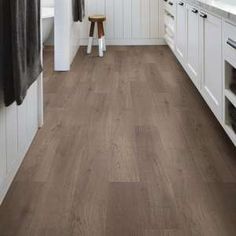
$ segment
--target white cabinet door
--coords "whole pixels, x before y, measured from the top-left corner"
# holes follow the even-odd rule
[[[199,12],[198,9],[192,6],[188,5],[187,8],[187,55],[186,59],[187,63],[187,70],[190,77],[195,85],[195,86],[199,88],[200,84],[199,77],[199,15],[198,17]]]
[[[221,19],[218,18],[209,14],[201,13],[200,14],[200,50],[202,54],[201,56],[202,62],[202,82],[201,91],[203,96],[210,107],[220,122],[222,121],[222,117],[223,111],[222,107],[223,93],[223,87],[222,64],[222,26]]]
[[[187,36],[186,31],[187,33],[187,10],[184,2],[180,1],[178,2],[177,2],[176,21],[176,55],[182,64],[185,64],[186,58],[186,54]]]

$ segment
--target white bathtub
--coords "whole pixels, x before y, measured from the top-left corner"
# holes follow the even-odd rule
[[[43,38],[43,42],[47,41],[47,40],[49,37],[53,29],[54,23],[54,8],[50,7],[42,7],[42,22]]]

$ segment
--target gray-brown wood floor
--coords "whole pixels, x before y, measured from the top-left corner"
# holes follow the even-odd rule
[[[167,47],[109,47],[106,55],[102,60],[94,55],[85,56],[85,48],[81,48],[69,73],[57,73],[52,70],[52,50],[45,51],[45,124],[36,137],[0,209],[0,236],[154,236],[189,236],[194,235],[217,236],[236,235],[236,150],[190,80]]]

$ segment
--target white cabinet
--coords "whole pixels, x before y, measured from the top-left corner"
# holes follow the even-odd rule
[[[224,75],[223,79],[224,83],[224,93],[223,104],[224,112],[223,110],[224,120],[224,127],[227,133],[236,147],[236,133],[235,128],[233,128],[235,125],[235,118],[233,118],[233,111],[236,111],[236,95],[233,86],[235,84],[236,64],[236,25],[234,25],[228,22],[224,22],[223,25],[223,63],[224,61],[223,66]]]
[[[187,32],[187,10],[184,2],[180,1],[178,3],[177,1],[176,18],[176,55],[180,61],[181,63],[185,63],[186,58],[187,40],[186,34]]]
[[[236,146],[236,136],[233,125],[234,125],[234,121],[232,121],[232,106],[236,107],[236,97],[230,89],[230,82],[233,76],[232,75],[236,69],[236,26],[229,23],[222,24],[223,19],[212,14],[207,13],[199,7],[195,7],[179,0],[178,0],[176,9],[175,26],[175,55],[184,68],[212,111],[227,133]]]
[[[187,5],[187,47],[186,64],[187,70],[190,77],[195,85],[195,86],[199,88],[200,84],[199,67],[199,16],[199,10],[193,6]]]
[[[176,26],[176,55],[179,60],[182,64],[185,69],[193,82],[198,89],[200,86],[200,79],[199,66],[200,62],[199,51],[199,10],[191,5],[188,5],[181,1],[177,3]]]
[[[223,89],[222,60],[222,20],[210,14],[207,14],[196,8],[181,1],[177,2],[176,25],[176,48],[175,53],[180,62],[183,66],[193,82],[199,90],[213,112],[220,122],[222,122],[223,116]]]
[[[175,14],[176,6],[175,1],[171,0],[164,0],[164,12],[163,16],[164,22],[164,37],[167,44],[171,49],[173,52],[175,49],[175,18],[176,12]]]
[[[222,20],[212,15],[201,12],[200,15],[200,41],[201,63],[202,78],[201,85],[201,92],[206,101],[213,112],[220,122],[222,122],[223,106],[222,102],[223,98],[223,87],[222,64]]]

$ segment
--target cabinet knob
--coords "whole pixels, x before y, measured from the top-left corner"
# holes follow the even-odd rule
[[[169,0],[164,0],[164,2],[167,2]]]
[[[179,2],[178,5],[183,6],[184,6],[184,3],[183,2]]]
[[[197,14],[198,12],[198,10],[194,8],[192,10],[193,13]]]
[[[201,16],[204,20],[205,19],[207,18],[207,14],[206,14],[202,12],[200,14],[200,18]]]
[[[169,5],[173,6],[173,2],[168,2]]]

